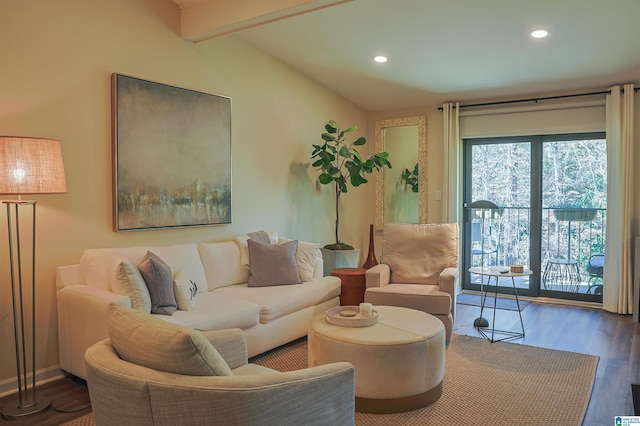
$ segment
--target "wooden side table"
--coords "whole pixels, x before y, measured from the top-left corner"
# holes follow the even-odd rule
[[[362,268],[336,268],[331,270],[331,275],[341,279],[341,283],[340,306],[357,306],[364,301],[364,295],[366,287],[366,282],[365,277],[366,269]]]

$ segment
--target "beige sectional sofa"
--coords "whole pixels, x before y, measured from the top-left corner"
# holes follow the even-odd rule
[[[302,283],[283,285],[249,286],[251,264],[247,244],[248,234],[229,241],[206,243],[192,243],[162,246],[90,249],[83,254],[79,264],[57,267],[57,292],[60,368],[66,372],[86,379],[84,352],[93,344],[108,337],[107,319],[112,306],[131,307],[149,312],[149,294],[137,267],[148,252],[152,252],[169,266],[174,276],[183,275],[198,286],[195,302],[190,310],[177,310],[171,315],[151,314],[168,322],[204,331],[237,328],[241,329],[246,337],[248,356],[251,357],[306,335],[311,317],[339,304],[340,280],[332,276],[323,277],[323,263],[319,247],[313,243],[298,242],[294,257]],[[271,244],[283,244],[290,241],[271,231],[268,235]]]

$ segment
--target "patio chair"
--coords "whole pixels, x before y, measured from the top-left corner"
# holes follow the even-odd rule
[[[593,287],[594,293],[592,294],[598,295],[602,295],[603,287],[604,258],[604,254],[595,254],[590,256],[589,260],[586,266],[586,270],[589,274],[589,278],[588,282],[589,286],[587,292],[589,295]]]
[[[576,259],[572,259],[571,238],[572,234],[571,230],[572,222],[576,222],[580,223],[593,221],[597,213],[597,209],[587,208],[559,208],[552,210],[557,222],[568,222],[567,231],[567,244],[566,255],[561,255],[556,252],[556,257],[549,259],[546,265],[543,275],[543,288],[556,291],[575,292],[579,291],[582,280],[580,272],[580,262]]]

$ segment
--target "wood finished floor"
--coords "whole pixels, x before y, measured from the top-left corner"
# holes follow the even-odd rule
[[[631,315],[621,316],[590,308],[530,303],[522,313],[525,327],[525,337],[510,341],[515,343],[595,355],[600,357],[593,391],[584,422],[584,426],[609,426],[613,424],[616,415],[633,415],[633,406],[630,383],[640,383],[640,323],[633,323]],[[0,417],[0,425],[11,424],[42,426],[58,425],[90,412],[88,394],[85,384],[65,379],[38,387],[38,394],[49,397],[53,407],[44,413],[25,419],[11,421]],[[479,313],[479,307],[458,304],[454,329],[455,333],[481,337],[472,324]],[[496,327],[514,331],[520,326],[516,311],[497,310]],[[14,401],[14,397],[0,398],[0,408]],[[491,310],[484,317],[491,318]],[[69,413],[61,412],[77,410],[81,411]]]
[[[631,383],[640,383],[640,323],[633,323],[631,315],[617,315],[593,308],[535,303],[531,303],[522,312],[525,329],[525,337],[509,341],[515,343],[600,356],[593,390],[583,425],[588,426],[609,426],[614,424],[614,416],[632,416],[634,412],[631,391]],[[479,316],[479,307],[458,304],[453,333],[475,336],[479,336],[478,330],[473,327],[473,320]],[[517,330],[520,325],[517,311],[497,310],[496,327],[508,330]],[[482,315],[491,321],[492,309]]]

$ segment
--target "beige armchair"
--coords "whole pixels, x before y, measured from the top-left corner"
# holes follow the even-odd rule
[[[87,381],[94,414],[97,425],[244,425],[287,424],[354,425],[355,410],[355,385],[354,368],[350,363],[341,362],[290,372],[280,372],[248,363],[246,344],[242,331],[237,329],[203,332],[174,325],[141,312],[126,308],[115,308],[109,320],[110,338],[97,343],[86,351]]]
[[[384,223],[381,263],[366,271],[366,281],[365,301],[377,305],[386,305],[404,307],[418,310],[434,315],[443,322],[446,332],[446,342],[450,341],[455,313],[456,299],[459,277],[457,266],[458,254],[458,225],[454,223],[438,224],[420,224]]]

